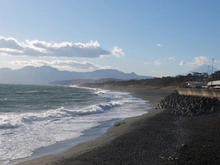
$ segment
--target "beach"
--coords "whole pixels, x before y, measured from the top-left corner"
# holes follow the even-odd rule
[[[122,87],[118,88],[104,87],[109,89],[124,92],[129,92],[135,97],[141,98],[150,102],[152,107],[146,114],[136,117],[129,118],[115,123],[105,134],[93,140],[79,144],[60,154],[46,156],[20,163],[18,165],[75,165],[116,164],[165,164],[220,164],[220,151],[219,126],[218,128],[220,118],[218,114],[214,114],[203,116],[187,117],[175,116],[168,110],[156,109],[157,103],[171,93],[174,89],[156,89],[148,88]]]

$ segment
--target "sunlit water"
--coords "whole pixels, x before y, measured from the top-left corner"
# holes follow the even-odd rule
[[[0,85],[0,165],[6,165],[9,161],[30,156],[36,149],[54,144],[58,142],[76,138],[81,136],[85,130],[86,130],[99,125],[103,121],[109,121],[115,119],[121,119],[129,117],[136,116],[146,113],[146,110],[149,109],[149,105],[146,101],[132,97],[131,95],[127,93],[113,92],[105,90],[82,88],[72,87],[50,86],[20,85]]]

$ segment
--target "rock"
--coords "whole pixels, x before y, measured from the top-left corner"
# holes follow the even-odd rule
[[[180,94],[176,91],[175,91],[172,93],[164,99],[159,102],[157,108],[160,109],[170,109],[172,114],[182,116],[188,116],[188,117],[192,116],[205,115],[210,114],[216,112],[219,108],[220,102],[217,98],[201,97],[197,96],[179,95]]]

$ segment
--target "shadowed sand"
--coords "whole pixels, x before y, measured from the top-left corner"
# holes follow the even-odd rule
[[[20,163],[19,165],[96,165],[104,164],[108,165],[147,164],[151,165],[158,164],[220,164],[220,145],[219,130],[220,118],[218,114],[214,114],[206,116],[190,117],[173,116],[170,110],[161,110],[153,108],[147,113],[141,116],[126,119],[117,123],[102,136],[94,140],[80,144],[60,154],[46,156],[29,161]],[[165,90],[141,88],[113,88],[116,90],[133,93],[131,95],[150,101],[152,107],[156,107],[157,103],[171,93],[174,90]]]

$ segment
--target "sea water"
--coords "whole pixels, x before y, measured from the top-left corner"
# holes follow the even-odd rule
[[[104,122],[118,119],[118,120],[143,114],[149,109],[149,104],[144,100],[132,97],[129,93],[112,92],[107,90],[60,86],[26,85],[8,85],[0,84],[0,165],[4,165],[13,160],[29,157],[33,154],[34,150],[68,140],[78,138],[83,135],[85,131],[97,126]]]

